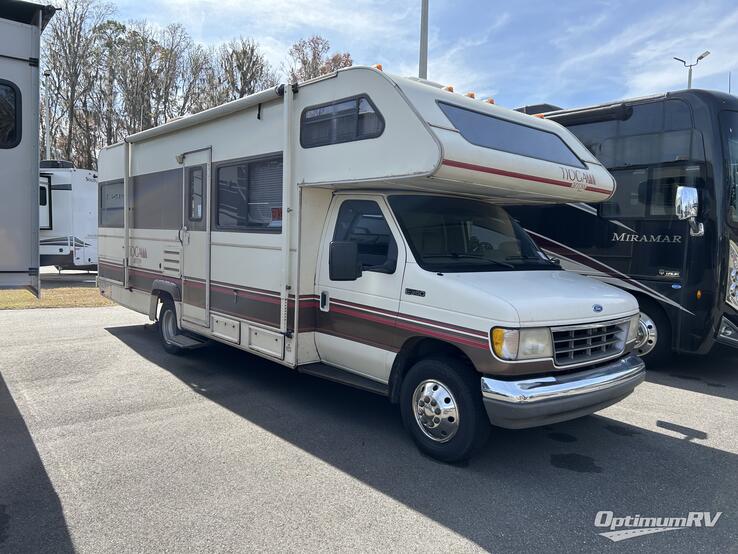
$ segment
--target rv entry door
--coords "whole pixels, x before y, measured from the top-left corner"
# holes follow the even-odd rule
[[[42,230],[48,230],[52,229],[52,207],[51,184],[51,175],[45,174],[41,174],[39,180],[39,228]]]
[[[179,239],[182,244],[182,285],[182,318],[186,326],[209,327],[210,273],[210,219],[208,206],[210,193],[211,169],[211,148],[184,153],[183,186],[183,226],[179,232]]]

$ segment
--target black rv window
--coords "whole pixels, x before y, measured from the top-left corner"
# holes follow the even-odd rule
[[[116,182],[101,183],[99,187],[99,227],[123,228],[124,224],[124,200],[123,181],[114,181]]]
[[[562,139],[554,133],[525,125],[501,119],[485,114],[442,102],[438,105],[463,138],[472,144],[483,147],[570,166],[582,168],[585,166]]]
[[[39,205],[42,206],[46,206],[48,201],[47,196],[47,191],[46,187],[39,187]]]
[[[348,241],[357,243],[359,259],[364,271],[374,271],[382,273],[394,273],[397,261],[397,246],[386,220],[376,202],[364,200],[346,200],[340,208],[333,239],[335,241]]]
[[[222,166],[218,168],[216,225],[222,229],[256,231],[269,231],[280,232],[282,225],[282,180],[283,164],[281,156],[266,159],[247,161]]]
[[[302,148],[309,148],[373,138],[380,136],[384,129],[384,119],[366,94],[306,108],[302,113],[301,120],[300,140]]]
[[[0,79],[0,149],[9,149],[13,148],[19,144],[21,139],[21,119],[22,113],[20,92],[16,86],[10,82]]]
[[[201,221],[203,218],[203,190],[204,172],[202,167],[190,167],[188,171],[189,199],[189,221]]]

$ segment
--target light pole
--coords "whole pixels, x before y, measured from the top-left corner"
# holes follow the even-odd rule
[[[710,51],[706,51],[701,54],[693,64],[687,64],[687,62],[681,58],[675,57],[673,58],[676,60],[683,63],[684,66],[688,68],[688,89],[692,89],[692,79],[693,67],[697,65],[703,59],[710,55]]]
[[[428,0],[421,0],[421,16],[420,39],[419,66],[419,78],[423,79],[427,79],[428,42]]]
[[[48,70],[44,71],[44,83],[45,93],[44,98],[46,106],[46,114],[45,137],[45,143],[46,159],[51,160],[51,135],[50,133],[51,117],[50,94],[49,89],[49,78],[52,73]]]

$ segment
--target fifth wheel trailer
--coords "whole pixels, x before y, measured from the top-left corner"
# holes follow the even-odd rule
[[[6,0],[0,3],[0,199],[0,288],[26,288],[38,294],[40,289],[39,261],[38,185],[39,141],[39,54],[41,33],[55,11],[53,7],[15,0]]]
[[[644,379],[644,363],[632,353],[638,327],[638,304],[630,294],[595,280],[566,271],[545,255],[499,204],[522,202],[598,202],[612,197],[615,184],[611,175],[574,136],[559,125],[448,92],[426,81],[396,77],[368,67],[352,67],[300,85],[281,86],[128,137],[124,142],[103,149],[99,156],[99,288],[106,297],[157,320],[163,348],[177,355],[213,339],[301,371],[379,393],[400,404],[402,418],[417,446],[430,455],[449,462],[470,456],[488,435],[490,424],[512,428],[537,426],[590,414],[623,399]]]
[[[56,266],[59,270],[66,269],[97,270],[97,231],[98,207],[97,175],[93,170],[78,169],[70,162],[54,160],[45,160],[41,162],[39,189],[40,261],[40,266]]]

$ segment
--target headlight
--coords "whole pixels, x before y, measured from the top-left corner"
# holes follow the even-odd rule
[[[553,357],[553,350],[550,330],[546,328],[526,329],[515,329],[493,328],[492,333],[492,345],[495,355],[502,359],[510,361]]]
[[[640,315],[638,314],[632,317],[629,323],[628,335],[626,342],[630,342],[636,340],[638,334],[640,323]]]
[[[729,274],[728,278],[727,287],[726,302],[738,310],[738,245],[730,240],[729,266],[728,269]]]

